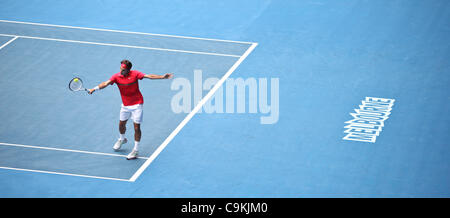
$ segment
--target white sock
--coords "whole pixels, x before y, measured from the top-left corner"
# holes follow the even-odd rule
[[[120,134],[120,136],[119,140],[123,141],[125,138],[125,134]]]
[[[139,141],[135,141],[135,144],[133,150],[138,151],[140,141],[139,143]]]

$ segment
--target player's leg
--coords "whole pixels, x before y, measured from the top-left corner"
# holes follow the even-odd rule
[[[136,108],[136,109],[132,111],[132,118],[134,122],[135,138],[135,144],[133,150],[127,157],[128,160],[137,158],[139,148],[139,144],[141,139],[141,130],[140,125],[142,121],[143,117],[143,110],[142,105],[141,105]]]
[[[123,144],[127,143],[127,139],[125,137],[126,128],[126,124],[128,120],[131,115],[131,112],[125,108],[123,106],[120,111],[119,129],[120,135],[120,136],[117,142],[114,144],[113,149],[116,151],[118,151],[121,147]]]
[[[134,147],[132,151],[127,157],[128,160],[135,159],[136,159],[138,155],[139,145],[141,138],[141,133],[140,124],[138,123],[134,123],[135,137],[135,143]]]
[[[121,138],[119,139],[123,139],[124,135],[126,131],[126,126],[127,120],[121,121],[123,120],[119,121],[119,130]]]
[[[140,124],[136,123],[134,123],[135,137],[135,141],[140,142],[141,138],[141,133]]]

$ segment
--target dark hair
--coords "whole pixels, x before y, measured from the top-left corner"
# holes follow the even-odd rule
[[[126,65],[128,70],[131,70],[132,66],[132,63],[128,60],[124,59],[126,60],[122,60],[121,63],[121,64],[125,64]]]

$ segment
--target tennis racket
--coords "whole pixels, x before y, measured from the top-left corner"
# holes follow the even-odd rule
[[[89,92],[89,90],[83,87],[83,83],[81,79],[78,77],[76,77],[72,79],[69,83],[69,88],[70,90],[75,92],[76,91],[84,91],[82,90]]]

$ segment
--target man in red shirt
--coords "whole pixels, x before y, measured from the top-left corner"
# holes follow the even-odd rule
[[[89,94],[91,94],[97,90],[102,89],[110,85],[117,84],[122,98],[122,104],[120,114],[119,129],[120,137],[113,147],[116,152],[121,148],[122,144],[124,144],[128,141],[125,137],[126,126],[127,120],[131,117],[134,122],[135,136],[134,134],[135,142],[133,150],[127,157],[128,160],[137,158],[138,154],[139,143],[141,138],[141,133],[140,126],[143,116],[143,97],[139,89],[138,80],[142,80],[143,78],[154,79],[167,79],[172,78],[172,74],[157,75],[151,74],[145,74],[135,70],[131,70],[132,66],[131,62],[127,60],[122,60],[121,63],[120,72],[115,74],[108,80],[89,90]]]

